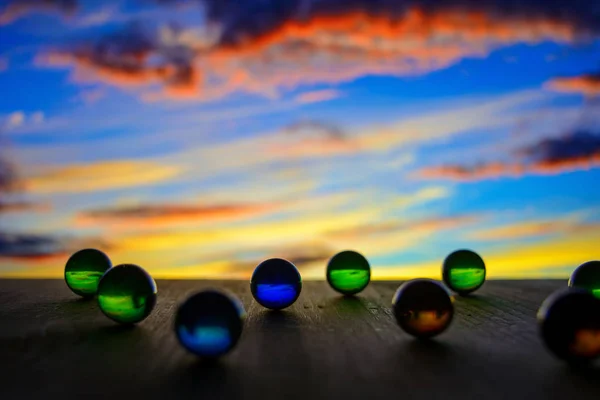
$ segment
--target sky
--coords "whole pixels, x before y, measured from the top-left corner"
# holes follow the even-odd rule
[[[471,248],[484,258],[490,278],[565,278],[581,263],[600,257],[600,5],[588,0],[557,1],[455,0],[124,0],[118,1],[48,0],[0,1],[0,273],[0,277],[63,277],[65,262],[74,251],[90,247],[104,250],[115,264],[137,263],[157,278],[247,279],[260,261],[277,256],[294,262],[305,279],[323,279],[328,258],[350,248],[365,255],[371,264],[373,279],[438,278],[444,257],[456,249]]]

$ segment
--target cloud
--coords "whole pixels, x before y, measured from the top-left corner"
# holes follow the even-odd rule
[[[47,168],[42,172],[36,175],[23,178],[23,185],[29,192],[46,193],[80,193],[148,185],[163,182],[177,175],[180,171],[180,167],[159,164],[148,161],[132,161],[105,161],[89,164],[75,164],[63,167]]]
[[[469,215],[461,215],[461,216],[429,218],[403,222],[401,221],[390,221],[379,223],[373,223],[345,230],[337,230],[327,233],[328,237],[334,237],[337,239],[358,239],[373,236],[387,235],[393,233],[401,231],[409,231],[414,233],[422,231],[431,232],[442,230],[450,230],[472,224],[481,220],[481,216]]]
[[[5,123],[6,128],[11,129],[16,128],[20,126],[24,123],[25,119],[25,114],[21,111],[17,111],[8,115],[8,116]]]
[[[301,120],[288,125],[281,129],[281,133],[297,136],[301,135],[304,136],[329,137],[329,138],[343,140],[347,136],[341,128],[331,123],[313,120]]]
[[[13,164],[4,159],[0,158],[0,194],[14,191],[18,186],[17,178],[16,174],[16,170]]]
[[[367,223],[347,229],[333,229],[322,237],[325,243],[333,249],[340,250],[348,248],[357,249],[369,257],[373,257],[392,254],[418,246],[429,240],[438,233],[461,229],[479,222],[484,217],[477,215],[464,215],[451,217],[433,217],[422,219],[416,219],[411,221],[375,222]]]
[[[206,23],[201,26],[164,25],[158,28],[134,29],[130,27],[93,41],[83,41],[77,45],[54,50],[38,58],[38,64],[72,68],[74,81],[98,81],[126,88],[134,86],[142,89],[140,95],[147,100],[157,100],[165,97],[180,99],[213,99],[240,92],[272,97],[285,90],[308,84],[346,82],[365,75],[414,76],[445,68],[467,57],[482,57],[497,48],[518,43],[539,43],[543,41],[572,42],[592,37],[598,33],[598,10],[590,3],[582,0],[574,2],[568,9],[536,0],[507,4],[499,1],[472,1],[448,0],[434,3],[426,0],[414,0],[406,2],[357,0],[346,2],[336,0],[314,1],[245,1],[237,2],[205,0],[200,2],[206,15]],[[300,101],[313,101],[334,96],[331,92],[300,97]]]
[[[326,89],[324,90],[319,90],[301,93],[295,97],[295,101],[301,104],[308,104],[313,103],[324,102],[338,98],[343,94],[339,91],[334,89]]]
[[[106,90],[103,88],[95,88],[91,89],[84,90],[79,94],[79,98],[85,103],[89,104],[93,104],[97,102],[106,96]]]
[[[588,74],[572,77],[564,77],[556,78],[546,83],[546,87],[550,89],[562,92],[571,92],[580,93],[589,96],[600,96],[600,72],[596,73]]]
[[[567,136],[556,138],[546,139],[524,150],[523,154],[529,158],[533,159],[534,167],[539,170],[551,172],[574,169],[588,169],[600,164],[600,134],[584,131],[580,131]]]
[[[122,249],[134,249],[138,252],[143,251],[172,251],[176,249],[184,253],[188,251],[210,254],[221,249],[262,249],[266,243],[275,248],[288,248],[297,242],[323,242],[323,237],[332,231],[359,227],[373,220],[378,220],[392,212],[405,209],[418,204],[424,204],[436,198],[442,198],[447,192],[435,187],[420,190],[401,196],[394,196],[390,198],[381,198],[378,203],[355,204],[349,208],[347,203],[355,198],[356,193],[338,193],[327,196],[321,196],[302,199],[281,208],[286,218],[274,219],[265,219],[253,224],[209,226],[203,229],[149,232],[142,232],[123,236],[118,242]]]
[[[51,206],[48,204],[44,204],[25,202],[4,202],[0,201],[0,214],[16,213],[35,212],[45,212],[51,210]]]
[[[80,17],[76,22],[77,26],[84,27],[88,27],[99,26],[109,22],[117,17],[117,9],[116,5],[108,6],[105,5],[100,8]]]
[[[559,3],[549,3],[538,0],[531,0],[514,3],[510,3],[494,0],[479,1],[449,0],[436,1],[416,0],[400,2],[394,1],[382,1],[374,3],[370,0],[351,0],[347,1],[331,0],[317,1],[293,0],[282,3],[277,0],[269,0],[258,3],[252,0],[232,1],[212,0],[201,0],[206,9],[209,20],[222,26],[221,43],[235,45],[246,44],[254,40],[263,40],[273,34],[294,25],[307,26],[320,18],[333,24],[341,20],[343,24],[345,16],[365,15],[375,17],[383,16],[401,22],[407,13],[417,11],[422,14],[414,17],[443,17],[439,28],[451,29],[459,25],[467,26],[470,18],[477,16],[475,24],[467,35],[481,35],[498,28],[499,24],[511,22],[517,26],[534,30],[532,26],[527,27],[526,22],[539,21],[546,21],[548,25],[563,23],[572,25],[579,24],[578,29],[587,30],[596,30],[599,11],[585,0],[573,1],[568,10]],[[503,28],[500,36],[509,37],[514,33]],[[422,28],[426,31],[439,27],[427,25]],[[453,20],[460,11],[463,16]],[[384,30],[389,28],[385,23],[380,29]]]
[[[67,254],[62,243],[58,240],[50,236],[26,234],[16,234],[0,233],[0,259],[6,259],[20,261],[26,261],[35,262],[49,260],[53,260],[57,258],[64,258]]]
[[[467,239],[481,241],[517,241],[522,239],[537,238],[554,235],[569,235],[583,233],[591,230],[598,229],[599,225],[594,223],[584,222],[582,215],[573,215],[575,216],[562,217],[551,219],[530,220],[518,221],[497,226],[480,229],[471,232],[467,235]]]
[[[265,149],[271,154],[297,158],[306,157],[316,157],[333,155],[352,154],[361,151],[362,147],[355,139],[347,139],[346,133],[339,127],[334,124],[326,122],[313,120],[302,120],[283,127],[280,132],[287,137],[285,140],[279,140],[265,144]]]
[[[197,87],[202,78],[200,70],[191,64],[194,54],[194,49],[183,46],[168,46],[161,43],[157,33],[137,24],[130,24],[125,29],[100,38],[92,42],[84,42],[72,48],[58,49],[38,57],[36,61],[38,64],[58,67],[75,66],[73,80],[77,82],[99,81],[120,86],[130,87],[162,85],[167,96],[187,97],[196,95]],[[175,32],[177,27],[171,27]]]
[[[508,177],[518,177],[529,174],[536,175],[552,175],[581,170],[588,170],[600,166],[600,134],[583,131],[579,131],[572,134],[556,138],[545,139],[536,144],[521,150],[511,155],[517,158],[511,162],[490,162],[471,165],[445,165],[422,168],[418,173],[419,177],[429,179],[448,179],[462,181],[475,181],[493,178]]]
[[[507,176],[518,177],[523,175],[525,169],[520,165],[514,165],[497,162],[491,163],[480,163],[468,166],[458,165],[447,165],[428,167],[421,169],[418,173],[418,177],[426,179],[446,179],[462,181],[474,181]]]
[[[102,251],[108,251],[112,249],[112,245],[101,238],[93,237],[74,238],[70,237],[61,237],[43,234],[25,233],[14,233],[0,232],[0,262],[4,261],[9,263],[13,266],[23,266],[28,269],[22,270],[11,268],[0,272],[1,276],[27,277],[38,276],[58,277],[64,275],[64,265],[70,255],[83,248],[96,248]]]
[[[16,111],[7,115],[3,120],[3,125],[4,129],[9,130],[17,130],[24,127],[27,124],[34,125],[38,125],[45,121],[45,116],[43,112],[39,111],[34,112],[29,115],[22,111]]]
[[[238,221],[263,215],[274,211],[280,207],[275,204],[225,204],[203,205],[166,204],[154,205],[145,205],[107,209],[91,210],[80,213],[77,217],[77,222],[83,226],[90,225],[117,227],[135,229],[186,224],[211,223],[226,221]]]
[[[78,4],[78,0],[9,0],[7,5],[0,10],[0,25],[8,24],[28,14],[41,12],[52,13],[57,13],[68,16],[72,14],[77,10]]]

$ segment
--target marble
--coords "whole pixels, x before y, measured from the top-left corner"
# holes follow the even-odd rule
[[[193,294],[180,305],[176,313],[174,326],[175,332],[180,344],[191,353],[204,358],[217,358],[231,351],[240,339],[246,314],[241,302],[234,296],[226,292],[210,289]]]
[[[568,283],[569,287],[581,288],[590,291],[595,297],[600,298],[600,261],[590,261],[581,265],[573,271]]]
[[[257,266],[254,271],[250,283],[252,295],[256,301],[264,307],[274,310],[280,310],[288,307],[294,303],[300,295],[302,287],[302,281],[301,276],[297,268],[290,262],[286,260],[278,258],[273,258],[264,261]]]
[[[98,288],[98,303],[101,310],[107,317],[119,323],[126,324],[132,324],[140,322],[149,316],[153,310],[155,306],[157,298],[157,287],[155,282],[151,276],[142,268],[136,265],[130,264],[122,264],[114,267],[106,272],[100,280]]]
[[[461,295],[467,295],[477,290],[484,284],[486,276],[486,268],[483,259],[476,253],[470,250],[457,250],[446,257],[443,263],[442,272],[443,281],[451,290]]]
[[[591,292],[578,288],[568,288],[554,293],[545,300],[538,311],[537,317],[542,338],[547,348],[557,357],[570,363],[580,364],[589,362],[600,356],[600,299],[596,298]]]
[[[359,253],[354,251],[343,251],[333,256],[328,263],[326,274],[327,280],[330,286],[339,293],[346,295],[353,295],[358,293],[365,289],[370,282],[371,270],[369,263],[365,257]]]
[[[99,282],[104,273],[112,267],[111,261],[105,253],[96,249],[83,249],[73,254],[68,260],[65,266],[65,271],[64,275],[67,286],[76,294],[83,297],[93,297],[97,292]]]
[[[415,337],[423,339],[430,338],[438,335],[446,330],[452,321],[454,313],[453,300],[445,287],[439,282],[428,279],[416,279],[404,283],[398,288],[393,298],[392,303],[393,312],[397,322],[402,329],[407,333]]]

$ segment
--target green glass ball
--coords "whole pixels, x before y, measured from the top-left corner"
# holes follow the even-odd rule
[[[568,286],[570,287],[581,288],[590,291],[595,297],[600,298],[600,261],[591,261],[583,264],[576,269],[572,274],[569,280]]]
[[[339,293],[346,295],[352,295],[360,292],[366,288],[370,281],[371,270],[368,262],[364,256],[357,252],[353,251],[342,251],[331,258],[327,266],[327,280],[330,286]]]
[[[111,261],[107,255],[101,251],[94,249],[83,249],[73,254],[68,260],[65,266],[65,280],[67,285],[74,293],[83,297],[93,297],[97,292],[99,282],[104,273],[112,267]]]
[[[486,268],[483,259],[475,252],[468,250],[457,250],[446,257],[443,264],[442,273],[444,283],[453,291],[461,295],[465,295],[473,292],[478,289],[484,284],[486,276]]]
[[[123,264],[115,267],[106,272],[99,282],[98,289],[98,303],[101,310],[107,317],[117,322],[125,324],[131,324],[140,322],[150,315],[156,303],[157,293],[157,287],[155,282],[149,274],[139,266],[131,264]]]

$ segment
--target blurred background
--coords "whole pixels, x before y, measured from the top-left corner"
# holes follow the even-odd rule
[[[566,277],[579,263],[600,257],[600,5],[593,1],[419,0],[395,1],[357,0],[124,0],[120,1],[22,0],[0,2],[0,275],[4,277],[61,277],[68,256],[83,246],[105,250],[115,264],[129,262],[141,265],[157,278],[248,278],[256,265],[266,257],[285,257],[296,263],[305,278],[323,278],[326,261],[339,250],[354,249],[370,259],[375,279],[439,277],[442,258],[459,247],[477,250],[487,262],[489,278]]]

